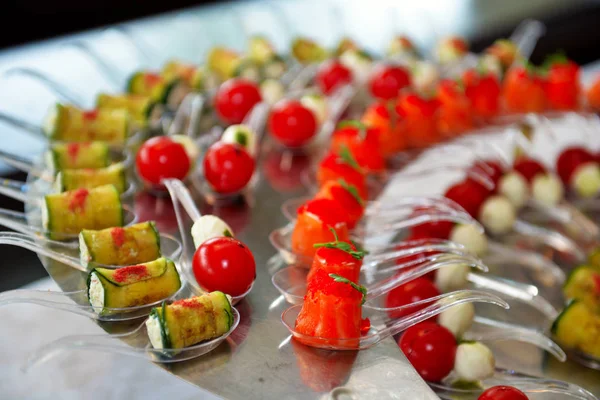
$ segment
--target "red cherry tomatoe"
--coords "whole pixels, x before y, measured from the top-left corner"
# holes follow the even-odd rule
[[[271,111],[268,124],[271,134],[281,143],[285,146],[293,148],[302,146],[308,143],[314,137],[317,132],[317,120],[313,112],[296,100],[284,100],[277,103]]]
[[[485,120],[496,116],[500,110],[500,101],[501,89],[499,79],[492,73],[487,73],[481,74],[475,70],[471,69],[466,71],[463,75],[463,81],[465,85],[465,93],[471,104],[474,115]]]
[[[184,179],[189,172],[191,164],[192,164],[183,145],[166,136],[159,136],[150,139],[143,143],[136,156],[136,165],[139,176],[147,183],[157,186],[161,185],[162,179],[169,178]]]
[[[472,217],[477,218],[481,207],[484,202],[488,197],[490,193],[488,190],[478,183],[467,180],[456,184],[446,190],[445,197],[455,202],[465,209]]]
[[[594,156],[587,150],[581,147],[570,147],[562,151],[556,162],[556,170],[562,181],[565,186],[569,185],[573,175],[577,168],[584,164],[595,161]]]
[[[551,63],[546,78],[545,90],[548,103],[550,107],[555,110],[574,110],[578,108],[580,101],[581,90],[580,83],[580,67],[574,62],[563,57]]]
[[[251,111],[254,106],[259,103],[262,99],[259,87],[254,82],[239,78],[234,78],[223,83],[219,88],[215,96],[215,108],[218,115],[223,121],[229,124],[237,124],[242,123],[247,114]]]
[[[528,397],[521,391],[513,387],[509,386],[494,386],[484,391],[478,398],[478,400],[528,400]]]
[[[529,184],[531,184],[536,176],[540,174],[544,174],[547,172],[545,167],[539,162],[533,159],[526,157],[520,157],[513,163],[513,169],[518,172],[526,179]]]
[[[400,348],[422,378],[431,382],[439,382],[451,372],[454,366],[457,346],[456,340],[451,332],[444,327],[434,322],[426,321],[408,328],[400,338],[398,344]]]
[[[315,79],[322,92],[327,95],[332,94],[337,89],[343,85],[351,83],[353,80],[352,72],[340,62],[336,60],[329,60],[321,65],[318,70]]]
[[[330,148],[335,152],[340,153],[346,150],[350,152],[358,164],[362,168],[368,173],[370,172],[375,173],[382,172],[385,168],[385,161],[380,151],[380,144],[379,140],[381,131],[377,128],[368,127],[358,121],[350,120],[352,121],[342,121],[332,136]]]
[[[383,100],[390,100],[396,98],[402,89],[409,86],[411,82],[410,77],[410,73],[405,69],[403,67],[390,65],[384,65],[377,68],[372,75],[369,82],[369,88],[373,97]]]
[[[493,160],[478,160],[471,166],[470,171],[472,171],[488,177],[494,183],[494,188],[491,192],[495,192],[498,186],[498,183],[504,174],[505,171],[500,162]],[[470,182],[481,185],[478,181],[470,177],[468,179],[469,183]]]
[[[204,242],[195,252],[192,262],[193,273],[199,285],[209,291],[221,291],[232,296],[239,296],[247,292],[250,288],[256,276],[256,267],[253,255],[249,249],[239,240],[229,237],[215,237]]]
[[[217,193],[228,194],[235,193],[242,190],[249,182],[254,172],[255,166],[255,161],[243,147],[237,144],[218,142],[210,147],[206,153],[203,164],[205,178]]]
[[[410,305],[410,304],[440,295],[440,292],[432,281],[424,277],[420,277],[395,288],[389,292],[385,299],[385,307],[390,308]],[[405,316],[418,311],[427,306],[426,304],[415,306],[400,310],[387,311],[391,318],[396,318]]]

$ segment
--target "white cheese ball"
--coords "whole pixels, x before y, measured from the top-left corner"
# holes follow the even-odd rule
[[[370,76],[373,64],[371,59],[359,51],[350,49],[344,52],[340,57],[340,62],[349,69],[352,73],[353,78],[356,83],[362,84],[366,82]]]
[[[441,64],[445,64],[453,62],[458,60],[465,54],[455,46],[454,42],[455,38],[450,37],[442,40],[438,45],[436,49],[436,55],[438,60]]]
[[[479,63],[482,69],[486,72],[494,74],[496,77],[500,78],[502,74],[502,65],[499,59],[495,56],[491,54],[485,54],[479,59]]]
[[[313,95],[305,95],[301,97],[300,102],[303,106],[312,111],[316,118],[319,125],[323,124],[328,116],[328,106],[325,97],[320,95],[315,94]]]
[[[242,124],[229,126],[223,133],[221,137],[221,141],[226,143],[237,144],[245,148],[248,153],[253,156],[256,154],[257,142],[257,135],[253,132],[251,128],[246,125]]]
[[[473,303],[461,303],[463,304],[456,305],[449,308],[440,313],[438,319],[439,324],[451,331],[456,338],[461,338],[465,332],[469,330],[472,325],[475,315],[475,308]]]
[[[584,197],[591,197],[597,194],[600,189],[600,168],[597,163],[593,162],[594,163],[587,163],[580,166],[575,170],[571,179],[571,185],[579,196]]]
[[[477,229],[477,227],[471,224],[463,224],[461,225],[455,225],[450,234],[449,240],[465,246],[468,252],[478,257],[480,257],[486,254],[488,246],[487,238],[485,234]]]
[[[417,91],[421,91],[426,92],[434,89],[438,82],[440,78],[439,72],[435,65],[429,62],[423,61],[419,61],[415,63],[413,70],[412,79],[411,81],[413,86]]]
[[[554,174],[550,173],[546,174],[539,174],[534,177],[531,187],[532,189],[532,196],[536,201],[549,206],[553,206],[559,203],[564,198],[564,188],[561,180]]]
[[[462,343],[457,348],[454,369],[458,379],[470,382],[475,382],[483,380],[493,376],[495,369],[495,359],[491,350],[486,346],[478,342],[472,343]]]
[[[283,98],[285,94],[285,89],[283,85],[280,81],[273,79],[266,79],[260,84],[260,88],[262,99],[270,105],[273,105]]]
[[[191,229],[192,238],[197,249],[199,247],[207,240],[216,237],[221,237],[226,236],[233,237],[233,230],[221,219],[212,215],[206,215],[201,217],[196,221],[194,223]]]
[[[503,175],[498,184],[498,192],[503,195],[512,203],[515,208],[520,209],[525,205],[529,196],[529,190],[527,181],[521,174],[515,171],[511,171]]]
[[[462,289],[468,284],[467,276],[470,270],[470,266],[460,263],[443,266],[436,271],[435,282],[438,289],[442,292],[447,292]]]
[[[501,195],[493,195],[486,200],[482,205],[479,217],[480,222],[493,234],[503,234],[508,232],[511,230],[516,219],[516,212],[515,208],[507,198]]]
[[[170,136],[172,140],[180,144],[184,147],[185,151],[188,156],[191,166],[194,166],[200,155],[200,150],[192,138],[184,135],[174,135]]]

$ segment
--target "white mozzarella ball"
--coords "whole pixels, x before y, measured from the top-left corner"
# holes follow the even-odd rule
[[[226,236],[233,237],[233,230],[221,219],[213,215],[205,215],[193,223],[191,230],[191,232],[196,249],[207,240],[216,237],[221,237]]]
[[[229,126],[223,133],[221,137],[221,141],[227,143],[236,144],[240,145],[246,149],[250,155],[255,155],[256,151],[257,141],[256,135],[247,125],[241,124]]]
[[[262,99],[270,105],[273,105],[283,98],[285,94],[285,89],[283,85],[280,81],[273,79],[266,79],[260,84],[260,88]]]
[[[559,203],[564,198],[564,188],[561,180],[554,174],[550,173],[546,174],[539,174],[534,177],[531,187],[532,189],[532,196],[536,201],[549,206],[553,206]]]
[[[305,95],[301,97],[300,101],[302,105],[312,111],[316,118],[319,125],[324,123],[328,116],[328,109],[327,102],[324,96],[315,94],[313,95]]]
[[[196,164],[200,154],[200,150],[196,144],[193,139],[188,136],[182,135],[174,135],[170,136],[172,140],[182,145],[183,146],[192,166]]]
[[[484,54],[479,60],[480,65],[483,71],[494,74],[496,77],[500,78],[502,74],[502,65],[499,59],[495,56],[491,54]]]
[[[518,209],[524,206],[529,196],[529,191],[528,184],[524,177],[519,173],[514,170],[503,175],[498,184],[498,192],[503,195],[512,203],[514,207]]]
[[[484,256],[487,251],[488,245],[486,234],[477,229],[476,225],[468,224],[462,224],[460,225],[455,225],[452,230],[449,239],[452,241],[462,245],[472,254],[478,257]]]
[[[467,276],[470,270],[468,265],[460,263],[450,265],[446,265],[438,269],[436,272],[435,282],[438,289],[443,292],[447,292],[462,289],[467,285]]]
[[[600,168],[597,163],[593,162],[594,163],[587,163],[580,166],[575,170],[571,179],[571,184],[579,196],[584,197],[591,197],[597,194],[600,189]]]
[[[415,63],[413,68],[412,83],[413,87],[418,91],[426,92],[432,90],[437,84],[440,78],[439,72],[435,65],[429,62],[423,61],[419,61]]]
[[[511,230],[516,219],[516,209],[506,197],[499,195],[495,195],[488,198],[482,205],[479,218],[484,227],[494,234],[502,234]]]
[[[461,338],[464,333],[471,328],[475,315],[475,308],[473,303],[461,303],[463,304],[456,305],[449,308],[440,313],[438,318],[439,324],[443,326],[452,332],[456,338]]]
[[[458,379],[470,382],[475,382],[483,380],[493,376],[495,369],[495,359],[491,350],[486,346],[478,342],[471,343],[462,343],[457,348],[454,369]]]
[[[340,57],[340,62],[349,69],[352,73],[354,79],[357,83],[361,84],[367,81],[371,73],[373,62],[372,64],[372,60],[360,51],[351,49],[344,52]]]
[[[458,60],[465,54],[457,48],[454,42],[455,38],[450,37],[442,40],[438,45],[436,49],[436,55],[438,60],[441,64],[445,64],[453,62]]]

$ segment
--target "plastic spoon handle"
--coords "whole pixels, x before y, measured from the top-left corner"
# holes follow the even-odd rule
[[[33,162],[31,161],[16,155],[8,153],[0,149],[0,161],[4,162],[7,164],[24,172],[31,172],[34,168]]]
[[[330,137],[334,130],[336,125],[343,113],[349,105],[357,90],[351,85],[345,85],[340,88],[334,93],[329,101],[330,114],[324,123],[319,134],[320,137],[325,138]]]
[[[475,287],[491,290],[516,300],[524,302],[530,305],[545,315],[549,320],[554,321],[558,315],[558,312],[554,306],[547,300],[538,294],[525,290],[515,282],[508,283],[498,279],[494,279],[483,275],[473,273],[469,273],[467,277],[468,281],[475,285]]]
[[[31,200],[27,195],[28,188],[27,184],[16,180],[6,179],[0,179],[0,193],[16,200],[26,203],[30,202]]]
[[[141,61],[140,58],[145,59],[140,64],[150,64],[152,60],[156,55],[156,50],[151,48],[150,44],[133,34],[131,27],[124,25],[119,25],[105,29],[105,32],[113,31],[119,34],[135,49],[138,54],[138,60]]]
[[[66,311],[91,318],[96,318],[97,316],[92,310],[91,306],[87,305],[74,304],[73,300],[77,298],[86,301],[86,290],[82,290],[71,292],[60,292],[44,290],[33,290],[19,289],[0,293],[0,307],[11,304],[34,304],[54,309]]]
[[[66,44],[64,46],[72,47],[76,49],[84,55],[95,65],[97,69],[103,76],[109,80],[115,90],[120,90],[123,82],[122,74],[117,71],[113,66],[104,61],[102,57],[85,42],[80,40],[76,40]]]
[[[198,130],[206,102],[205,96],[197,94],[193,98],[191,105],[190,115],[190,119],[186,135],[190,137],[194,138],[198,136]]]
[[[63,254],[50,249],[36,242],[33,238],[29,237],[26,239],[17,239],[12,237],[0,236],[0,244],[12,245],[30,250],[36,253],[50,258],[80,271],[87,272],[87,269],[82,266],[79,259],[74,257]]]
[[[35,80],[43,85],[57,97],[61,102],[70,103],[82,108],[85,102],[80,95],[76,94],[69,88],[65,85],[55,80],[45,73],[32,68],[20,67],[12,68],[7,70],[4,75],[7,76],[21,75]]]
[[[162,182],[167,188],[172,198],[177,199],[182,205],[190,217],[194,222],[200,219],[202,215],[196,206],[194,200],[193,200],[189,191],[181,181],[177,179],[167,179]]]
[[[529,19],[522,22],[515,30],[510,39],[516,46],[520,55],[527,61],[530,57],[540,37],[544,35],[546,29],[544,24],[537,20],[529,20]]]
[[[430,222],[449,221],[459,224],[469,225],[470,224],[481,226],[476,222],[474,221],[472,217],[466,215],[462,215],[454,213],[446,213],[442,212],[434,213],[423,212],[418,215],[414,215],[413,217],[381,225],[377,227],[377,231],[369,235],[372,237],[378,235],[384,235],[390,232],[394,232]]]
[[[489,176],[476,170],[468,169],[468,166],[460,165],[437,165],[439,166],[426,167],[412,171],[405,170],[394,172],[393,176],[401,176],[404,178],[418,178],[438,172],[449,171],[459,171],[463,172],[481,184],[486,188],[490,190],[494,190],[494,183]]]
[[[573,254],[579,261],[583,262],[586,258],[586,254],[574,241],[558,232],[531,224],[518,218],[513,225],[513,230],[518,233],[526,236],[538,238],[540,240],[545,244],[559,251]]]
[[[37,231],[33,228],[28,225],[27,219],[24,213],[0,208],[0,225],[2,225],[18,232],[24,233],[28,235],[35,235]]]
[[[420,253],[437,252],[451,253],[459,255],[464,254],[465,247],[460,247],[451,242],[447,243],[443,243],[445,241],[440,241],[441,243],[428,243],[424,241],[415,241],[415,243],[409,242],[405,242],[402,244],[402,248],[382,252],[377,254],[369,255],[365,257],[364,266],[369,266],[388,261],[392,261],[402,257],[412,256]]]
[[[15,127],[20,129],[25,132],[31,134],[32,137],[39,139],[47,139],[43,132],[40,126],[22,119],[6,113],[0,112],[0,121],[4,122]]]
[[[509,383],[515,383],[515,386],[527,393],[550,393],[563,394],[573,398],[585,400],[597,400],[597,397],[586,390],[577,385],[562,381],[553,379],[536,377],[519,373],[512,370],[508,370],[501,368],[496,368],[496,373],[493,378],[496,381],[504,381],[504,384]]]
[[[407,196],[389,201],[384,202],[380,200],[371,201],[367,206],[366,213],[369,215],[377,215],[378,212],[392,212],[399,207],[407,206],[414,207],[422,206],[427,207],[434,207],[440,210],[453,211],[461,213],[466,213],[466,210],[457,203],[445,197]]]
[[[401,274],[396,275],[384,280],[378,282],[368,287],[368,298],[371,299],[376,298],[407,282],[411,281],[419,277],[443,267],[456,265],[459,264],[464,264],[475,267],[485,272],[488,270],[487,266],[483,264],[479,261],[471,257],[460,257],[447,255],[441,259],[443,260],[438,260],[426,263]]]
[[[496,321],[495,320],[481,317],[475,317],[475,324],[486,326],[493,329],[482,332],[475,333],[471,332],[466,333],[464,339],[485,342],[508,341],[517,341],[531,344],[546,351],[562,362],[566,361],[566,355],[559,345],[542,333],[538,331],[521,327],[517,325]]]
[[[190,93],[185,96],[181,103],[178,107],[176,111],[173,119],[167,131],[167,135],[170,136],[182,134],[189,114],[191,110],[191,104],[194,97],[199,95],[195,93]]]
[[[418,323],[426,320],[434,316],[451,307],[461,304],[471,302],[481,302],[493,304],[509,310],[509,304],[497,296],[486,292],[474,290],[461,290],[444,294],[425,300],[413,303],[407,306],[396,308],[393,310],[399,310],[403,308],[409,309],[424,304],[434,303],[404,318],[401,318],[388,327],[382,330],[381,334],[395,335]]]
[[[248,113],[244,119],[243,123],[249,127],[251,131],[255,132],[257,136],[262,137],[267,121],[269,114],[270,108],[269,104],[263,101],[255,105],[252,109],[250,113]]]

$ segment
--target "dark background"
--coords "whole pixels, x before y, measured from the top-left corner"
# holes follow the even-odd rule
[[[108,25],[197,5],[223,2],[216,0],[209,1],[179,0],[104,0],[100,1],[80,0],[3,0],[0,15],[0,50],[34,41],[42,40]],[[538,18],[546,24],[547,34],[539,41],[532,58],[533,63],[539,63],[546,55],[559,49],[564,50],[569,57],[582,65],[599,59],[600,50],[600,1],[547,0],[538,10],[526,15],[520,15],[505,23],[499,30],[475,37],[468,38],[474,51],[480,51],[499,37],[507,37],[524,18]],[[6,246],[1,248],[2,266],[9,269],[0,282],[0,291],[16,288],[47,275],[34,253],[20,248]],[[22,204],[0,195],[0,207],[18,210],[22,210]],[[501,1],[504,8],[514,6],[515,2],[529,0],[473,0],[478,7],[485,8],[486,2]],[[553,5],[560,1],[568,2],[568,7],[554,13]],[[7,176],[12,179],[25,180],[25,175],[21,173],[14,173]]]

